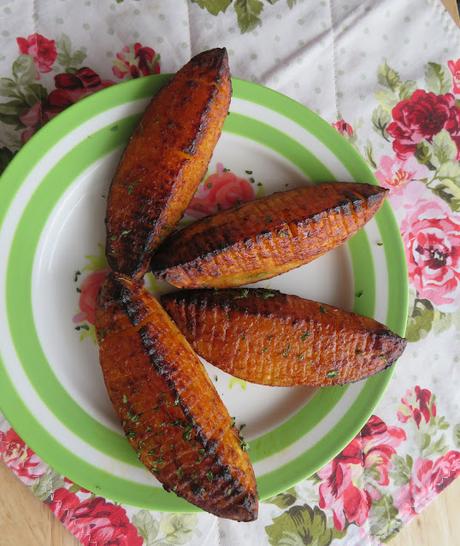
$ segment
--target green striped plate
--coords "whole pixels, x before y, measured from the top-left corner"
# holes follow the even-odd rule
[[[91,316],[91,281],[98,275],[90,271],[104,265],[98,257],[104,238],[105,197],[117,160],[149,98],[170,78],[163,74],[132,81],[105,90],[74,105],[52,121],[26,144],[9,166],[1,179],[0,228],[0,401],[2,411],[25,441],[50,465],[84,487],[119,502],[163,511],[192,511],[196,508],[162,489],[158,482],[140,465],[122,433],[107,396],[99,368],[96,347],[86,323],[75,323]],[[391,371],[347,387],[319,389],[262,387],[238,381],[207,364],[210,374],[236,422],[244,424],[262,500],[285,489],[319,469],[353,438],[368,418],[390,379]],[[315,182],[341,180],[375,183],[374,177],[355,149],[324,121],[303,106],[271,90],[236,79],[230,114],[210,165],[210,172],[223,165],[241,178],[250,179],[258,195]],[[351,309],[384,322],[397,333],[404,334],[407,309],[407,280],[404,255],[398,228],[388,203],[379,213],[351,242],[304,267],[259,284]],[[154,291],[169,289],[149,279]],[[80,285],[85,292],[79,315]],[[82,276],[75,282],[75,270],[82,270]],[[229,195],[236,190],[229,185],[224,191]]]

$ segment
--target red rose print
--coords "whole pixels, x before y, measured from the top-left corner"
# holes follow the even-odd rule
[[[47,100],[47,109],[50,113],[52,117],[77,101],[97,91],[105,88],[115,83],[108,80],[102,80],[98,74],[88,67],[82,67],[74,73],[63,73],[55,76],[55,83],[56,89],[49,94]]]
[[[429,299],[440,310],[444,312],[452,312],[460,308],[460,214],[454,213],[440,200],[419,199],[415,204],[413,208],[402,222],[401,227],[408,265],[410,278],[417,291],[419,297]]]
[[[46,99],[41,102],[37,102],[28,110],[20,116],[20,120],[26,128],[21,134],[21,139],[23,143],[30,139],[33,134],[48,121],[69,106],[84,97],[115,83],[107,80],[101,80],[99,75],[89,68],[85,67],[78,70],[74,73],[63,73],[55,76],[55,83],[56,89],[51,92]]]
[[[152,74],[156,74],[160,73],[160,55],[155,52],[151,47],[142,46],[139,42],[129,46],[125,46],[120,52],[116,54],[116,58],[112,70],[115,76],[122,79],[128,76],[135,78]]]
[[[348,123],[343,120],[344,119],[340,119],[333,123],[332,122],[332,126],[341,134],[348,137],[352,137],[354,133],[352,126]]]
[[[419,429],[422,419],[428,424],[432,417],[436,417],[437,410],[434,396],[429,389],[423,389],[419,386],[415,386],[415,390],[409,389],[404,397],[401,399],[402,405],[398,411],[397,416],[399,420],[404,423],[413,418]]]
[[[415,462],[411,478],[408,484],[402,487],[399,491],[396,497],[395,502],[401,516],[408,520],[414,515],[418,513],[453,481],[460,476],[460,452],[456,451],[449,451],[435,461],[419,459]]]
[[[457,137],[458,133],[459,109],[455,102],[455,98],[453,94],[437,95],[419,89],[414,92],[411,97],[398,103],[392,110],[393,121],[387,127],[388,134],[394,138],[393,148],[397,155],[403,159],[415,152],[417,144],[425,139],[429,141],[444,128],[450,132],[453,139],[460,145]]]
[[[73,320],[76,324],[85,321],[91,324],[95,324],[95,317],[96,301],[99,290],[105,279],[109,271],[105,269],[103,270],[93,272],[86,277],[80,287],[81,291],[79,301],[79,306],[80,312],[74,316]]]
[[[39,34],[35,33],[26,38],[20,37],[16,38],[17,43],[21,54],[25,54],[31,56],[38,71],[42,73],[50,72],[57,57],[56,45],[54,40],[50,40]]]
[[[452,82],[453,80],[452,88],[452,92],[455,94],[460,94],[460,59],[456,59],[458,60],[449,60],[448,62],[448,66],[450,71],[452,75]]]
[[[142,546],[143,540],[138,534],[136,529],[129,521],[124,508],[106,501],[100,497],[90,498],[81,502],[77,495],[64,488],[55,490],[50,506],[51,510],[56,516],[83,545],[88,546]]]
[[[388,485],[389,481],[388,472],[392,455],[396,453],[396,449],[406,438],[404,431],[397,427],[389,427],[378,417],[372,416],[356,438],[335,458],[317,474],[323,481],[319,489],[320,499],[319,507],[332,509],[335,528],[342,531],[349,522],[361,526],[367,519],[373,498],[378,498],[379,494],[371,483],[365,483],[366,471],[372,471],[375,476],[375,481],[381,485]]]
[[[200,186],[190,204],[186,212],[193,217],[198,218],[215,213],[219,210],[224,210],[244,202],[253,200],[255,197],[253,186],[248,180],[241,178],[229,171],[224,170],[222,163],[216,164],[216,173],[209,176]]]
[[[8,467],[27,485],[31,485],[33,481],[43,475],[46,471],[46,466],[31,449],[27,447],[20,437],[16,433],[11,427],[6,433],[0,431],[0,456]]]

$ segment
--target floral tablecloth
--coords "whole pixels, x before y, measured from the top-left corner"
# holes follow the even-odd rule
[[[383,186],[389,188],[405,246],[410,278],[410,312],[407,334],[410,344],[397,366],[393,381],[374,414],[358,436],[318,474],[262,504],[258,522],[240,525],[205,514],[160,514],[118,504],[94,495],[54,472],[29,449],[4,419],[0,419],[0,454],[6,464],[83,544],[100,545],[154,546],[179,544],[202,545],[330,545],[379,544],[387,541],[460,474],[460,162],[460,34],[439,0],[347,0],[311,1],[303,0],[76,0],[0,0],[0,166],[4,168],[13,155],[38,129],[64,109],[89,94],[129,78],[178,69],[193,53],[215,46],[227,46],[234,75],[268,85],[304,103],[328,120],[361,151]],[[193,207],[200,213],[252,197],[249,182],[221,169],[214,175],[213,192],[201,188]],[[94,299],[103,274],[96,259],[79,280],[80,310],[75,319],[83,334],[91,332],[94,315]]]

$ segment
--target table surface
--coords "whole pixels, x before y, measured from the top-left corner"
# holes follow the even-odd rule
[[[0,482],[2,486],[0,498],[0,546],[78,546],[79,542],[66,530],[43,503],[33,496],[31,492],[6,468],[4,464],[0,462]],[[460,519],[457,514],[460,495],[460,480],[456,480],[419,516],[417,517],[390,542],[391,546],[460,546]],[[27,518],[23,517],[26,512]]]
[[[80,544],[54,516],[48,508],[39,500],[8,470],[4,464],[0,462],[0,483],[2,484],[0,498],[0,546],[30,546],[75,546]],[[457,480],[435,499],[431,505],[409,525],[402,530],[391,542],[391,546],[456,546],[460,546],[460,519],[457,515],[460,496],[460,480]],[[457,7],[456,0],[442,0],[456,22],[460,27],[460,20]]]

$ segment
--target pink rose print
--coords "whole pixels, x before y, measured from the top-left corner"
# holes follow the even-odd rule
[[[398,411],[397,415],[399,422],[406,423],[410,418],[415,421],[417,428],[420,428],[420,426],[422,419],[427,423],[429,423],[432,417],[436,417],[437,410],[435,401],[435,397],[430,390],[421,388],[420,386],[415,386],[415,390],[408,389],[405,396],[401,399],[402,405]]]
[[[456,59],[458,60],[449,60],[448,63],[448,67],[452,75],[453,84],[452,87],[452,92],[455,94],[460,94],[460,59]]]
[[[244,202],[253,200],[255,197],[253,186],[247,179],[239,177],[230,171],[226,171],[221,163],[217,163],[215,173],[210,175],[199,187],[186,212],[191,216],[198,218],[215,213],[220,210],[225,210]]]
[[[0,430],[0,456],[8,467],[27,485],[31,485],[34,481],[45,473],[47,467],[31,449],[27,447],[20,437],[16,433],[11,427],[6,433]]]
[[[81,501],[77,495],[64,488],[60,488],[55,491],[49,507],[55,515],[84,546],[142,546],[143,540],[138,534],[136,528],[130,523],[124,508],[106,501],[100,497],[91,498]]]
[[[100,288],[104,281],[109,271],[108,269],[93,272],[86,277],[80,287],[81,291],[79,301],[79,306],[80,312],[73,317],[73,323],[79,323],[85,321],[91,324],[95,324],[95,313],[97,296]]]
[[[413,179],[421,179],[427,176],[429,171],[426,166],[419,163],[413,155],[404,160],[397,157],[391,157],[385,155],[381,157],[379,167],[375,174],[381,185],[391,190],[390,195],[394,197],[401,195],[404,190],[404,186]]]
[[[323,481],[319,489],[320,498],[319,507],[332,509],[335,528],[342,531],[348,523],[354,523],[359,526],[364,524],[368,517],[372,499],[379,498],[379,493],[369,482],[363,489],[357,486],[365,481],[365,472],[372,469],[376,482],[381,485],[388,485],[389,481],[388,472],[392,455],[396,453],[396,449],[406,438],[404,431],[398,427],[388,427],[378,416],[372,416],[356,438],[335,458],[317,474]]]
[[[156,53],[154,49],[144,46],[138,43],[129,46],[125,46],[116,56],[112,70],[115,76],[122,79],[128,76],[135,78],[152,74],[156,74],[160,73],[160,55]]]
[[[408,265],[410,278],[418,293],[418,297],[428,299],[443,312],[452,312],[459,308],[460,304],[460,214],[454,213],[440,200],[433,200],[421,199],[415,203],[413,208],[402,222],[401,227]]]
[[[415,152],[417,144],[425,139],[429,141],[444,128],[450,133],[458,148],[460,148],[460,109],[456,104],[454,95],[450,94],[439,95],[419,89],[413,93],[411,97],[398,103],[392,110],[393,121],[387,127],[388,134],[394,138],[393,149],[402,160]]]
[[[54,40],[49,40],[40,34],[36,33],[30,35],[26,38],[20,37],[16,38],[17,43],[21,54],[29,55],[32,57],[38,72],[45,73],[50,72],[57,57],[56,45]],[[36,78],[39,78],[38,73]]]
[[[355,134],[354,133],[352,126],[348,123],[343,120],[344,119],[340,119],[333,123],[332,124],[332,125],[338,132],[344,136],[351,137]]]
[[[398,509],[400,514],[404,519],[408,519],[420,512],[441,492],[453,481],[460,476],[460,452],[456,451],[449,451],[435,461],[419,459],[415,462],[412,475],[408,484],[404,486],[399,490],[395,499],[395,504]]]

